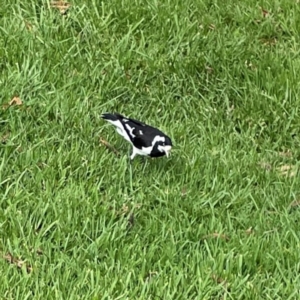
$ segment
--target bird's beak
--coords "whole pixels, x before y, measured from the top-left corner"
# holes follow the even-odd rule
[[[166,149],[165,151],[167,159],[169,157],[171,150],[172,149]]]

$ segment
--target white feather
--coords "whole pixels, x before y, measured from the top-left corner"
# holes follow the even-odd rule
[[[131,127],[127,124],[125,124],[125,125],[128,130],[131,137],[133,138],[136,136],[133,134],[133,130],[136,128],[132,127],[134,128]]]
[[[142,147],[142,149],[139,149],[134,146],[133,147],[133,152],[131,156],[131,160],[132,159],[138,154],[142,156],[146,156],[150,155],[151,152],[156,142],[162,141],[163,142],[165,141],[165,137],[161,136],[158,135],[157,137],[156,135],[152,142],[151,146],[147,147]],[[159,151],[164,152],[164,148],[162,145],[161,151],[159,148]]]
[[[131,143],[133,147],[133,150],[131,156],[130,155],[131,160],[137,155],[146,156],[150,155],[153,149],[153,148],[157,142],[165,142],[165,138],[164,136],[156,135],[151,144],[151,146],[147,147],[142,147],[142,149],[139,149],[134,146],[131,141],[130,137],[133,138],[137,137],[133,134],[133,129],[134,131],[135,127],[130,127],[130,125],[126,123],[129,120],[124,118],[122,121],[125,122],[124,126],[125,126],[129,133],[129,136],[128,134],[120,120],[111,120],[107,119],[105,120],[112,124],[116,127],[116,131],[125,139]],[[168,155],[171,149],[171,146],[164,146],[160,145],[159,144],[158,149],[160,152],[164,152]],[[140,129],[138,134],[143,135],[143,133]]]
[[[122,124],[119,120],[112,121],[112,120],[107,119],[107,121],[114,125],[116,127],[116,131],[125,139],[130,142],[131,142],[131,141],[127,133]]]

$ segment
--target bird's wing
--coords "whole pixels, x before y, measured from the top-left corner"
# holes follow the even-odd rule
[[[141,127],[148,126],[146,124],[140,121],[130,118],[128,118],[129,122],[135,124],[139,126],[143,126]]]
[[[120,115],[118,115],[119,119],[121,120],[123,124],[128,124],[132,127],[138,128],[136,127],[142,127],[147,126],[146,124],[140,121],[130,118],[125,117]]]
[[[118,113],[112,114],[104,114],[105,118],[117,127],[118,127],[125,131],[122,133],[120,133],[124,138],[131,142],[138,148],[153,146],[152,145],[153,138],[161,132],[157,129],[144,123],[134,119],[126,117]],[[124,128],[120,128],[121,126]]]
[[[148,147],[152,146],[152,143],[153,139],[157,134],[157,129],[154,128],[150,126],[135,120],[125,118],[125,121],[123,118],[122,123],[122,125],[127,134],[130,138],[130,139],[136,148],[142,149],[142,147]]]
[[[116,113],[105,113],[100,116],[107,121],[112,124],[116,127],[118,133],[126,139],[127,141],[132,142],[132,139],[128,131],[124,125],[123,121],[122,120],[126,118],[120,114]]]

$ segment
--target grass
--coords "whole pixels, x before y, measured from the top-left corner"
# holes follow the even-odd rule
[[[299,194],[298,165],[299,153],[300,61],[299,54],[300,6],[296,1],[282,0],[264,2],[250,1],[191,0],[155,1],[74,1],[66,16],[51,7],[49,1],[0,1],[0,106],[0,252],[1,299],[259,299],[298,299],[300,279],[299,224]],[[130,167],[128,160],[130,145],[99,117],[101,113],[116,111],[159,127],[172,137],[174,146],[171,158],[150,159],[144,164],[137,158]],[[119,151],[119,157],[99,142],[100,138],[105,139]],[[8,105],[13,96],[19,97],[23,105]]]

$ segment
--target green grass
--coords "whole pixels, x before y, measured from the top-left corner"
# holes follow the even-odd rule
[[[160,1],[123,0],[101,1],[74,1],[67,15],[63,16],[45,1],[1,0],[0,5],[0,198],[0,299],[214,299],[298,299],[300,295],[299,207],[290,205],[299,199],[300,186],[297,172],[299,164],[300,53],[300,5],[293,0],[262,1],[184,0]],[[130,167],[128,160],[130,145],[117,134],[112,127],[99,118],[101,113],[114,111],[142,120],[163,130],[172,137],[174,144],[171,158],[150,159],[144,164],[137,158]],[[120,151],[118,157],[99,142],[100,136]],[[16,94],[23,102],[23,106],[6,106]],[[289,175],[281,174],[281,166],[291,166],[295,172]],[[5,257],[10,253],[16,261],[10,264]],[[261,6],[270,13],[263,17]],[[22,268],[17,268],[18,259],[23,261]]]

